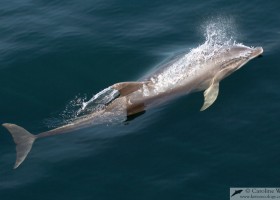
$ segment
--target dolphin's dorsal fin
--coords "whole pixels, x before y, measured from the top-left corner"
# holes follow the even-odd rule
[[[204,103],[201,109],[199,110],[202,111],[203,111],[209,107],[214,103],[217,98],[219,91],[219,82],[216,82],[215,79],[213,79],[211,84],[209,88],[207,88],[204,92]]]
[[[119,91],[120,92],[120,96],[125,96],[129,94],[134,92],[142,87],[146,82],[120,82],[122,83],[117,83],[112,86],[111,87]]]

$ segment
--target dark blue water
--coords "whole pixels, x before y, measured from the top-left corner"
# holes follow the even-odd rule
[[[137,80],[148,71],[178,52],[196,47],[204,42],[204,27],[211,21],[229,20],[226,26],[232,28],[236,40],[250,46],[263,46],[265,55],[260,59],[253,60],[221,83],[219,96],[214,105],[204,112],[198,112],[204,100],[201,92],[188,95],[159,108],[151,110],[125,125],[94,127],[91,132],[80,132],[37,140],[25,162],[16,170],[12,169],[15,159],[15,146],[11,136],[3,127],[0,131],[0,200],[21,199],[102,199],[106,200],[179,199],[228,199],[230,187],[279,187],[280,165],[280,134],[279,130],[280,74],[279,62],[280,50],[280,3],[276,1],[223,1],[219,0],[207,1],[113,1],[58,1],[2,0],[0,10],[0,123],[14,123],[20,125],[35,134],[48,130],[64,120],[66,110],[71,112],[71,101],[80,98],[89,99],[93,94],[117,82]]]

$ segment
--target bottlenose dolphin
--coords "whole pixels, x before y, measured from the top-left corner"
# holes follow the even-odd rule
[[[25,159],[32,147],[33,142],[37,139],[49,136],[70,132],[94,125],[96,120],[105,115],[112,116],[120,114],[125,114],[125,116],[131,116],[144,111],[150,108],[161,104],[166,101],[188,93],[199,91],[204,91],[204,103],[200,110],[203,111],[213,104],[218,95],[219,89],[219,82],[241,67],[252,59],[262,54],[263,50],[261,47],[249,47],[239,44],[232,44],[234,45],[224,46],[214,50],[210,49],[206,53],[193,51],[180,57],[178,57],[159,68],[149,75],[144,77],[138,81],[134,82],[125,82],[117,83],[107,88],[101,92],[109,94],[110,97],[102,101],[103,107],[95,111],[77,119],[69,124],[35,135],[32,134],[23,128],[14,124],[4,123],[3,125],[11,134],[16,144],[16,148],[17,156],[14,168],[17,168]]]

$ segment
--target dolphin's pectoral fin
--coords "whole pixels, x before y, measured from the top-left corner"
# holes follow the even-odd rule
[[[142,87],[146,82],[120,82],[122,83],[117,83],[112,86],[111,87],[119,91],[120,92],[120,96],[125,96],[129,94],[134,92]]]
[[[199,110],[202,111],[203,111],[209,107],[214,103],[217,98],[219,91],[219,82],[215,82],[214,78],[212,82],[212,83],[209,88],[204,91],[204,103],[201,109]]]
[[[229,67],[221,70],[216,74],[212,80],[211,84],[204,92],[204,103],[200,111],[204,111],[205,110],[213,104],[217,98],[219,91],[219,81],[222,80],[223,77],[227,76],[227,74],[231,71],[235,69],[233,67]]]

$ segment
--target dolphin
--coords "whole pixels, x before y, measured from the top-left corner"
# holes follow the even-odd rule
[[[219,92],[219,85],[220,81],[240,68],[250,60],[259,56],[263,53],[262,47],[250,47],[240,44],[232,44],[234,45],[223,46],[217,49],[210,49],[198,52],[195,49],[168,62],[148,75],[135,82],[123,82],[117,83],[107,88],[101,92],[110,97],[101,100],[102,107],[79,118],[66,125],[35,135],[32,134],[23,128],[15,124],[5,123],[3,125],[11,134],[16,144],[16,161],[14,167],[15,169],[23,162],[30,151],[35,140],[54,135],[71,132],[95,125],[97,120],[108,119],[101,116],[115,117],[117,115],[124,115],[127,117],[139,114],[152,107],[160,105],[167,101],[192,92],[204,91],[204,103],[200,110],[203,111],[213,104],[217,97]]]

